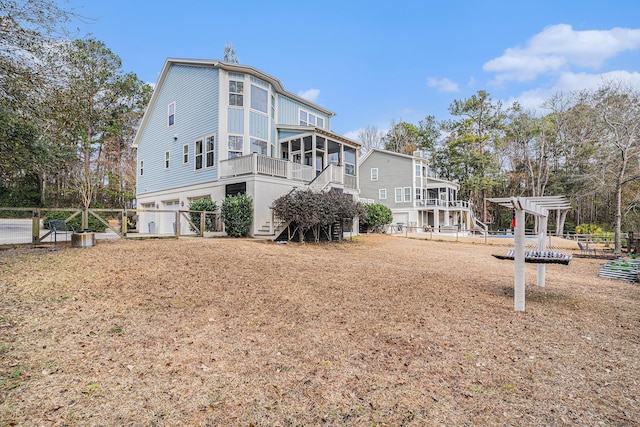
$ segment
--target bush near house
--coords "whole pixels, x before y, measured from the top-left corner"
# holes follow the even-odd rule
[[[333,227],[337,225],[341,229],[355,218],[364,214],[361,204],[357,203],[350,195],[333,191],[323,192],[318,192],[309,189],[305,190],[296,190],[277,199],[273,202],[272,208],[276,217],[285,222],[291,222],[294,229],[290,236],[297,234],[301,243],[309,231],[313,233],[313,238],[317,243],[324,235],[331,241]]]
[[[381,204],[374,203],[372,204],[366,204],[364,207],[366,212],[366,216],[363,220],[366,225],[368,230],[375,232],[382,232],[384,225],[390,224],[393,219],[393,215],[391,209]]]
[[[214,212],[218,210],[218,207],[216,202],[207,197],[194,200],[190,203],[188,207],[190,211],[197,211]],[[189,214],[190,218],[193,223],[197,228],[191,231],[199,231],[201,226],[200,222],[201,220],[201,216],[200,212],[193,212]],[[215,217],[211,215],[205,215],[205,231],[215,231],[215,222],[214,224]]]
[[[253,216],[253,202],[250,196],[243,194],[239,194],[235,196],[228,196],[223,202],[221,210],[222,219],[225,225],[225,230],[228,235],[234,237],[243,237],[248,235]]]

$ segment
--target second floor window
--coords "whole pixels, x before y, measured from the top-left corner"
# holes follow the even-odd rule
[[[371,181],[377,181],[378,179],[378,168],[372,168],[371,171]]]
[[[251,108],[266,114],[268,110],[268,91],[265,90],[254,85],[251,85]]]
[[[256,153],[264,155],[267,155],[267,142],[259,139],[251,138],[250,142],[251,146],[251,153]]]
[[[171,102],[168,106],[168,126],[173,126],[175,122],[175,106],[176,106],[175,102]]]
[[[403,192],[402,188],[398,187],[399,188],[395,188],[395,202],[398,203],[402,203],[402,194],[403,196],[402,190]]]
[[[407,202],[411,202],[411,187],[405,187],[404,190],[404,201]]]
[[[165,169],[169,169],[170,163],[170,152],[168,151],[165,152],[164,167]]]
[[[229,159],[242,156],[243,154],[243,137],[241,136],[230,135],[228,141],[228,157]]]
[[[196,170],[199,170],[203,168],[203,141],[201,140],[197,140],[194,145],[195,167]]]
[[[379,189],[379,199],[384,200],[387,198],[387,193],[386,189]]]
[[[299,110],[299,124],[302,126],[313,126],[321,128],[324,128],[324,119],[315,115],[315,114],[303,110]]]
[[[243,87],[244,83],[239,81],[235,81],[231,80],[233,81],[229,81],[229,106],[243,106]]]
[[[212,167],[214,166],[215,158],[215,138],[214,136],[210,136],[206,138],[206,167]]]
[[[143,176],[144,172],[144,160],[140,160],[139,165],[139,175],[142,176]]]
[[[188,144],[185,144],[183,147],[183,164],[187,164],[189,161],[189,148]]]

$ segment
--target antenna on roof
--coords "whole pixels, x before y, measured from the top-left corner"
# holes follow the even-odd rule
[[[224,56],[223,61],[227,63],[235,64],[239,64],[239,60],[236,56],[236,52],[231,43],[227,43],[224,48]]]

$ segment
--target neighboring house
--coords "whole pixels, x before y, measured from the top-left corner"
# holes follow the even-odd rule
[[[437,178],[430,173],[427,160],[423,158],[422,151],[416,151],[413,156],[379,149],[370,149],[359,162],[360,180],[360,199],[382,204],[390,208],[393,213],[393,222],[421,228],[429,227],[436,231],[471,230],[475,222],[469,202],[458,200],[459,185],[450,181]]]
[[[246,193],[254,200],[254,217],[250,234],[274,236],[278,231],[272,220],[270,206],[275,199],[295,188],[334,189],[358,196],[358,158],[361,144],[331,132],[331,119],[334,113],[285,90],[279,80],[252,67],[213,60],[170,59],[165,63],[134,141],[137,152],[137,205],[139,209],[186,210],[192,200],[208,196],[220,205],[227,195]],[[175,224],[170,215],[153,226],[159,232],[171,232]],[[139,227],[144,232],[153,217],[142,212]],[[187,225],[180,222],[180,227],[186,229]]]

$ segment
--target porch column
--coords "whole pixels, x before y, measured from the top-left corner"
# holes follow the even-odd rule
[[[439,210],[437,206],[437,204],[433,211],[434,213],[434,228],[437,232],[439,229],[440,224],[439,221]]]

